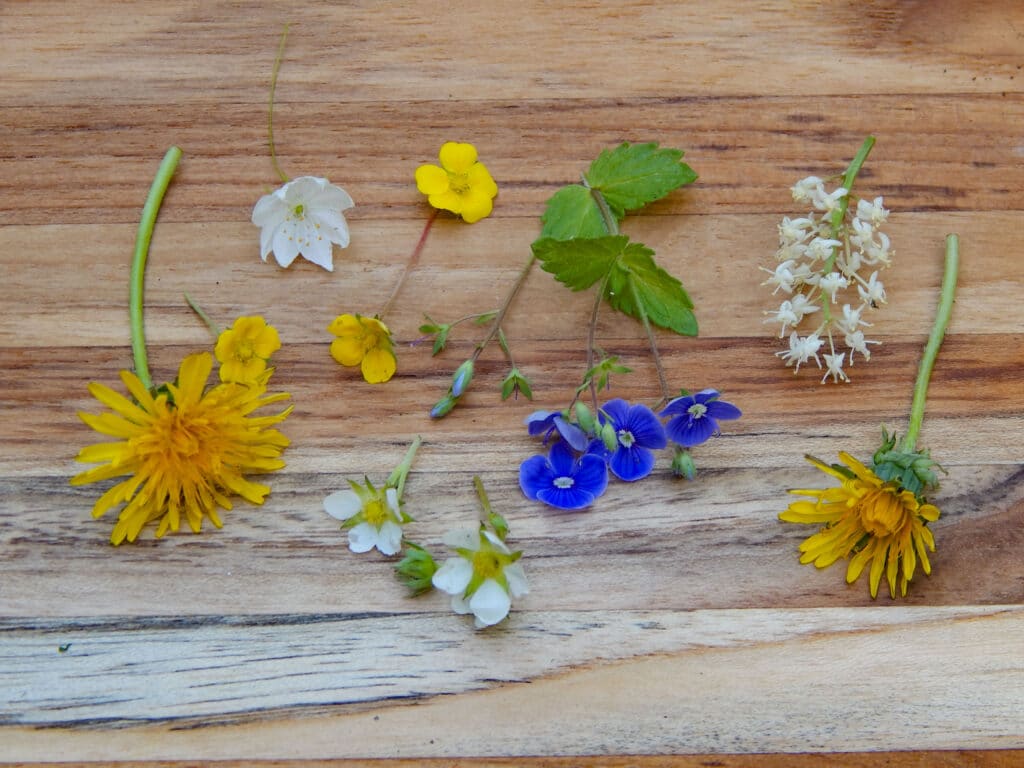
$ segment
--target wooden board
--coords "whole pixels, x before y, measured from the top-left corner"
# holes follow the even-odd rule
[[[0,5],[0,435],[0,761],[395,760],[394,765],[804,765],[793,753],[828,752],[836,765],[890,764],[1013,765],[1024,747],[1024,420],[1021,415],[1024,317],[1020,310],[1024,172],[1024,8],[1018,2],[716,3],[97,3]],[[461,328],[442,357],[415,343],[423,313],[445,320],[497,307],[529,254],[545,200],[603,150],[625,140],[681,147],[701,179],[625,223],[686,285],[698,308],[699,338],[657,337],[673,386],[721,388],[745,415],[697,453],[701,472],[694,483],[671,480],[665,466],[637,487],[616,483],[591,511],[557,515],[521,497],[517,465],[535,450],[521,423],[534,408],[562,408],[582,375],[591,296],[570,293],[535,268],[503,326],[537,397],[501,404],[496,390],[506,370],[498,348],[483,354],[472,390],[449,418],[433,423],[425,416],[481,333]],[[90,519],[96,489],[69,487],[78,449],[95,439],[75,413],[99,410],[85,388],[130,367],[127,272],[141,206],[163,151],[174,143],[185,152],[160,214],[147,274],[146,325],[154,378],[171,378],[183,354],[210,347],[210,337],[182,300],[186,290],[219,322],[261,312],[281,331],[275,385],[292,394],[296,409],[282,429],[293,442],[263,507],[238,503],[222,529],[110,547],[111,519]],[[932,577],[916,576],[906,600],[870,599],[864,582],[847,587],[838,568],[799,567],[795,548],[808,531],[777,522],[789,488],[821,484],[802,455],[871,454],[883,426],[904,429],[916,367],[937,304],[944,235],[959,232],[963,265],[953,319],[932,381],[922,441],[945,466]],[[780,347],[762,319],[773,298],[761,284],[796,178],[839,172],[869,132],[879,140],[857,185],[886,199],[896,255],[871,335],[883,341],[847,386],[819,386],[820,374],[794,377],[773,354]],[[381,555],[355,556],[320,502],[350,478],[384,479],[417,433],[425,439],[406,487],[416,539],[429,544],[478,515],[471,479],[480,474],[523,555],[532,589],[502,626],[479,633],[439,595],[409,600]],[[376,313],[389,294],[430,213],[411,176],[447,140],[473,141],[501,188],[493,216],[471,226],[442,215],[387,319],[399,343],[399,374],[385,386],[370,386],[329,358],[327,324],[340,312]],[[336,253],[333,274],[301,261],[286,271],[260,261],[251,205],[275,183],[265,140],[270,69],[284,23],[292,24],[277,91],[276,138],[287,172],[328,176],[353,195],[352,246]],[[605,310],[598,319],[597,342],[635,369],[614,380],[613,395],[652,402],[660,395],[641,326]]]

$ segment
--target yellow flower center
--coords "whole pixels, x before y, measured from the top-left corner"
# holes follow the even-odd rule
[[[389,518],[389,511],[384,501],[379,498],[375,498],[366,502],[363,507],[363,516],[366,522],[378,528],[384,524]]]
[[[471,187],[468,174],[465,173],[459,174],[448,172],[450,190],[460,195],[464,195],[470,191]]]
[[[479,550],[474,554],[472,563],[474,572],[484,580],[496,578],[501,573],[502,567],[501,561],[496,553],[490,550]]]
[[[247,362],[255,356],[254,342],[250,339],[242,339],[237,342],[235,350],[235,358],[242,362]]]
[[[294,207],[292,213],[292,217],[296,219],[303,220],[304,218],[304,204],[299,204]]]
[[[860,500],[859,507],[860,518],[864,529],[872,535],[881,537],[888,536],[901,529],[905,523],[906,507],[895,489],[883,486],[882,488],[872,489]]]

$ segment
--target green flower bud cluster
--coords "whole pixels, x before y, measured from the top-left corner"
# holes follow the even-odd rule
[[[920,499],[927,493],[937,488],[939,484],[934,467],[944,471],[938,463],[931,459],[929,450],[917,451],[902,450],[897,448],[897,437],[895,433],[890,436],[883,427],[883,443],[873,455],[873,470],[878,477],[884,481],[894,481]]]

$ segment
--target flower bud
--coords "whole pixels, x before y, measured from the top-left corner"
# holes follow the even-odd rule
[[[696,473],[696,466],[689,451],[682,449],[677,449],[672,461],[671,468],[674,475],[678,477],[684,477],[689,480],[694,480]]]
[[[454,373],[451,388],[451,395],[456,398],[461,397],[471,382],[474,371],[474,363],[472,359],[468,359],[462,363]]]
[[[441,418],[449,414],[456,404],[457,400],[449,394],[446,394],[443,398],[436,403],[430,412],[430,418]]]
[[[590,409],[582,402],[575,403],[575,412],[576,420],[581,429],[589,435],[594,434],[596,425],[594,417]]]
[[[606,422],[602,427],[600,431],[600,436],[605,446],[608,451],[615,451],[618,447],[619,443],[617,434],[614,425],[610,422]]]

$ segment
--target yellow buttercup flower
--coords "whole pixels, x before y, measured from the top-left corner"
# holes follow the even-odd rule
[[[272,426],[286,419],[292,408],[270,416],[250,416],[258,409],[291,397],[285,393],[268,395],[265,389],[273,369],[267,369],[252,384],[222,383],[204,391],[214,361],[208,352],[189,355],[180,364],[177,380],[152,394],[134,373],[121,371],[121,378],[133,401],[99,383],[90,383],[89,392],[113,412],[97,415],[80,412],[81,420],[98,432],[118,439],[114,442],[103,442],[86,447],[76,456],[79,462],[104,464],[75,476],[70,483],[76,486],[129,475],[104,493],[94,505],[93,516],[98,518],[111,508],[124,502],[111,536],[112,544],[134,541],[146,523],[159,521],[156,537],[178,530],[183,516],[194,533],[200,531],[204,516],[219,528],[222,524],[216,508],[232,509],[230,497],[235,494],[254,504],[261,504],[271,488],[245,479],[246,474],[272,472],[285,466],[279,457],[290,441]]]
[[[484,164],[479,162],[476,148],[472,144],[448,142],[441,147],[439,154],[440,166],[428,164],[419,166],[415,173],[417,187],[421,193],[427,195],[430,205],[437,209],[446,210],[461,216],[468,223],[473,223],[491,214],[498,188]]]
[[[341,314],[328,327],[328,331],[338,337],[331,344],[331,355],[339,363],[346,366],[360,365],[364,380],[369,383],[385,383],[394,375],[397,366],[389,329],[379,319],[350,314]]]
[[[846,581],[853,584],[870,562],[869,582],[872,599],[876,597],[883,572],[886,576],[891,596],[895,598],[898,581],[900,595],[905,595],[919,560],[926,575],[932,571],[926,550],[935,551],[934,537],[927,524],[938,519],[940,513],[938,507],[924,502],[894,481],[883,481],[871,470],[849,454],[842,451],[839,456],[846,468],[832,467],[810,456],[805,457],[820,470],[840,481],[840,486],[826,489],[798,489],[789,492],[815,499],[795,501],[780,515],[780,519],[788,522],[825,525],[822,530],[808,538],[800,546],[802,564],[813,563],[819,568],[825,568],[840,559],[853,555],[847,567]]]
[[[245,316],[237,319],[231,327],[219,334],[215,349],[215,355],[220,365],[219,376],[222,382],[253,382],[263,373],[271,356],[282,347],[276,328],[267,324],[262,316]]]

